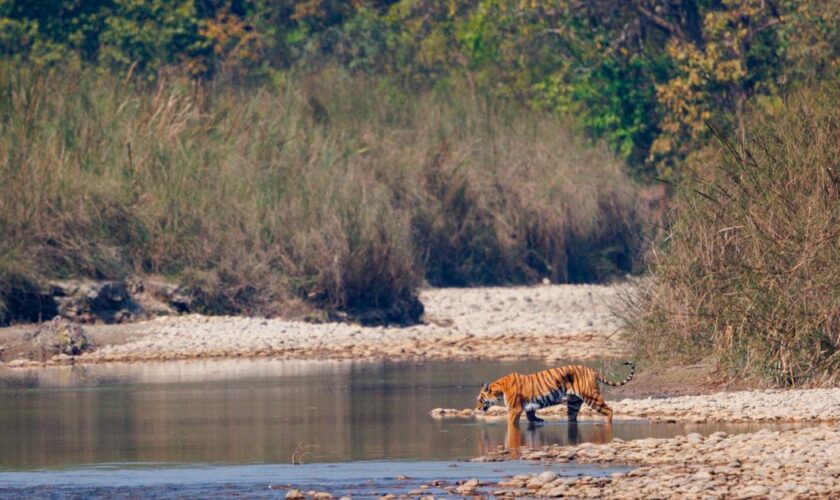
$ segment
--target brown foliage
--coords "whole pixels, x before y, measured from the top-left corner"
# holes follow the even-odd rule
[[[203,312],[283,314],[299,308],[300,299],[329,312],[341,311],[366,322],[415,322],[423,311],[416,294],[424,275],[435,284],[528,283],[548,277],[555,281],[604,280],[630,269],[639,243],[635,188],[609,154],[582,144],[555,118],[460,95],[407,95],[378,81],[327,70],[306,78],[290,75],[270,86],[240,88],[220,83],[204,86],[173,76],[150,88],[95,73],[35,72],[7,67],[0,71],[0,128],[0,270],[4,262],[26,275],[44,278],[81,276],[116,279],[135,273],[157,273],[190,286]]]
[[[654,363],[695,360],[711,355],[733,376],[750,376],[783,386],[835,382],[840,364],[840,162],[840,114],[836,105],[838,94],[834,91],[796,94],[780,109],[753,116],[744,148],[720,137],[720,151],[707,175],[696,175],[685,180],[676,195],[677,214],[663,244],[655,254],[651,278],[642,280],[636,294],[628,298],[624,328],[642,357]]]

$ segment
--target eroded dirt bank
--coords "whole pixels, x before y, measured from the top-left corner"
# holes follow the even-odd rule
[[[530,287],[451,289],[430,289],[421,294],[426,308],[425,324],[405,328],[365,327],[344,323],[320,324],[248,317],[169,316],[130,325],[107,325],[89,329],[97,346],[96,351],[74,358],[76,363],[95,362],[269,356],[286,359],[368,359],[387,358],[392,360],[541,359],[545,360],[611,358],[625,355],[625,349],[615,332],[617,324],[610,311],[623,286],[553,285]],[[23,327],[0,332],[0,342],[5,344],[4,360],[10,366],[32,365],[19,359],[26,346],[21,339]],[[66,357],[58,356],[52,363],[70,362]]]

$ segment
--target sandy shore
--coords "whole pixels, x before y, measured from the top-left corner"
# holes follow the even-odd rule
[[[498,360],[535,358],[548,360],[610,358],[621,356],[626,350],[614,333],[618,323],[610,312],[622,286],[551,285],[531,287],[452,289],[433,289],[424,291],[421,298],[426,308],[425,324],[404,328],[366,327],[344,323],[320,324],[248,317],[170,316],[136,324],[99,326],[90,330],[98,347],[96,351],[74,358],[76,363],[269,356],[284,359],[331,359],[456,360],[489,358]],[[32,363],[5,357],[9,366],[26,366]],[[68,363],[67,357],[59,356],[51,362]],[[6,342],[15,342],[11,334],[5,334]]]

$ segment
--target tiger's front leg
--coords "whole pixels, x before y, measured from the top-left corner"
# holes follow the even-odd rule
[[[512,406],[508,408],[508,425],[511,426],[518,427],[521,415],[523,410],[521,406],[515,405],[517,406]]]
[[[507,429],[505,444],[505,447],[510,451],[510,457],[515,459],[520,457],[520,449],[522,446],[522,438],[521,433],[518,427],[509,425]]]

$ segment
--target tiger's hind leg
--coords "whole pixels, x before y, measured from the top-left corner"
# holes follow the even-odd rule
[[[531,410],[526,412],[526,416],[528,420],[528,422],[533,424],[542,423],[544,422],[544,419],[542,419],[536,416],[536,414],[535,410]]]
[[[568,395],[567,406],[568,422],[577,422],[577,417],[580,409],[584,400],[574,395]]]
[[[589,398],[588,397],[586,401],[589,406],[599,413],[607,417],[607,422],[611,424],[613,413],[612,409],[607,405],[600,394],[597,394],[593,397]]]

